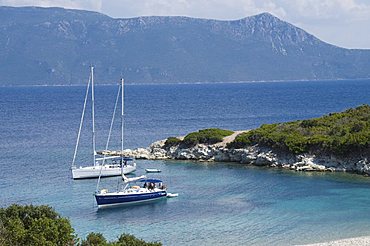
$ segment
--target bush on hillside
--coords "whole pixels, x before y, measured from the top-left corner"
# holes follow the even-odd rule
[[[347,155],[353,153],[359,153],[369,151],[370,145],[370,105],[363,105],[356,108],[347,110],[340,113],[333,113],[319,118],[276,124],[267,124],[255,129],[237,136],[234,141],[227,146],[230,148],[244,148],[251,145],[256,144],[264,146],[268,146],[276,149],[287,150],[295,154],[309,152],[318,152],[323,151],[338,155]]]
[[[81,246],[160,246],[163,244],[156,242],[146,242],[143,240],[139,239],[132,235],[128,234],[122,234],[116,241],[108,242],[107,241],[101,233],[91,233],[85,238],[87,239],[82,241]]]
[[[166,142],[165,140],[164,148],[169,148],[173,146],[179,145],[182,141],[178,138],[174,137],[170,137],[168,138],[167,138]]]
[[[82,246],[104,246],[108,245],[108,243],[104,236],[100,233],[98,233],[92,232],[87,235],[86,240],[82,240],[81,245]]]
[[[0,208],[0,239],[1,245],[49,245],[74,245],[76,241],[76,237],[68,219],[60,217],[50,206],[36,206],[30,205],[24,206],[16,205],[12,205],[7,208]]]
[[[65,218],[63,218],[50,207],[48,206],[37,206],[29,205],[23,206],[14,204],[6,208],[0,208],[0,246],[15,246],[52,245],[61,245],[66,246],[70,245],[93,246],[159,246],[162,244],[157,242],[151,243],[146,242],[131,235],[123,234],[119,237],[117,241],[108,242],[101,233],[90,233],[85,240],[80,243],[74,232],[69,220]]]
[[[224,137],[228,136],[234,133],[233,131],[220,129],[218,128],[211,128],[207,129],[199,130],[198,132],[194,132],[189,134],[185,136],[184,140],[181,142],[186,146],[193,146],[200,143],[207,144],[214,144],[220,142],[222,142]]]

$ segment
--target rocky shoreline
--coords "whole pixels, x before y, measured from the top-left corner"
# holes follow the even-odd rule
[[[210,145],[204,144],[198,144],[192,147],[185,148],[179,145],[169,147],[165,145],[166,140],[157,141],[151,144],[148,148],[127,149],[122,152],[118,151],[101,151],[100,154],[113,155],[121,155],[133,157],[137,159],[160,160],[167,160],[171,159],[178,160],[189,160],[205,162],[235,162],[246,165],[263,166],[281,168],[299,171],[312,171],[351,172],[366,175],[370,175],[370,158],[358,156],[353,156],[344,158],[340,158],[332,155],[322,155],[318,156],[310,153],[296,155],[288,152],[277,152],[270,148],[260,146],[256,145],[241,149],[227,149],[226,144],[234,139],[236,135],[244,131],[238,131],[231,136],[224,138],[224,141],[219,143]]]

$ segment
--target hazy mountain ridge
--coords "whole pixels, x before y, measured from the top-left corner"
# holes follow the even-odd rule
[[[85,82],[88,74],[88,66],[92,64],[96,66],[97,82],[112,83],[124,75],[129,83],[198,82],[284,80],[365,78],[370,76],[370,50],[352,50],[340,48],[323,42],[305,31],[266,13],[232,21],[222,21],[190,18],[186,17],[142,17],[126,19],[114,19],[102,14],[93,12],[55,8],[46,8],[28,7],[22,8],[0,7],[0,84],[73,84]]]

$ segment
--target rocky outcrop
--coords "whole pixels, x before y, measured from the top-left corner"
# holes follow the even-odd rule
[[[132,150],[128,149],[123,151],[123,155],[135,157],[137,159],[142,159],[161,160],[165,159],[190,160],[212,162],[235,162],[247,165],[264,166],[275,167],[299,171],[312,171],[353,172],[368,175],[370,175],[370,158],[364,157],[353,157],[341,158],[329,155],[302,154],[298,155],[286,152],[277,152],[270,148],[263,147],[256,145],[243,149],[229,149],[223,144],[217,144],[211,145],[199,144],[195,146],[186,148],[179,145],[168,147],[165,146],[165,140],[161,140],[153,143],[147,148],[140,148]],[[117,151],[110,151],[105,154],[114,155],[120,155],[121,153]]]

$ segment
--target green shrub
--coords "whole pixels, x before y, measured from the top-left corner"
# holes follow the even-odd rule
[[[198,132],[194,132],[189,134],[185,136],[184,140],[181,142],[186,146],[193,146],[200,143],[209,144],[214,144],[220,142],[222,142],[224,137],[228,136],[234,133],[233,131],[220,129],[218,128],[211,128],[207,129],[199,130]]]
[[[232,143],[227,144],[227,148],[236,148],[234,149],[242,148],[246,147],[252,144],[252,142],[250,138],[248,137],[252,136],[248,133],[250,132],[245,132],[236,136],[236,137]]]
[[[38,206],[28,205],[24,206],[18,205],[12,205],[7,208],[0,208],[0,246],[21,246],[48,245],[52,246],[57,245],[66,246],[70,245],[93,246],[159,246],[163,244],[156,242],[146,242],[131,235],[126,234],[122,234],[116,241],[108,242],[101,233],[90,233],[80,244],[68,219],[60,217],[50,206]]]
[[[143,240],[139,239],[132,235],[128,234],[122,234],[116,241],[108,242],[107,241],[101,233],[91,233],[85,238],[87,239],[82,241],[81,246],[159,246],[163,244],[156,242],[146,242]]]
[[[169,137],[165,142],[164,147],[167,148],[178,145],[182,142],[179,138],[173,137]]]
[[[30,205],[26,206],[12,205],[7,208],[0,208],[0,239],[1,245],[74,245],[76,241],[76,237],[68,219],[60,217],[50,206],[36,206]]]
[[[81,242],[81,246],[104,246],[108,245],[107,241],[104,236],[100,233],[95,233],[93,232],[87,235],[86,240],[84,240]]]
[[[123,246],[161,246],[162,244],[158,242],[146,242],[133,236],[134,235],[127,234],[123,234],[119,237],[118,241],[113,243],[112,245]]]
[[[346,155],[354,153],[368,152],[370,147],[370,105],[363,105],[356,108],[347,110],[340,113],[333,113],[319,118],[276,124],[268,124],[237,136],[234,141],[227,145],[230,148],[244,148],[250,145],[256,144],[289,151],[296,154],[310,151],[314,152],[323,151],[334,154],[341,155]]]

